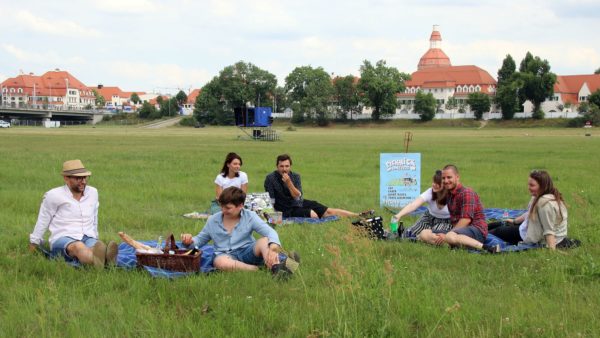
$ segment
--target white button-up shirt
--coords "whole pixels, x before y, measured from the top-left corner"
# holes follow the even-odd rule
[[[40,244],[45,233],[49,228],[50,234],[49,240],[51,245],[59,238],[64,237],[70,237],[77,240],[81,240],[85,234],[89,237],[98,238],[97,223],[98,225],[98,192],[96,188],[87,185],[79,202],[74,197],[68,186],[64,186],[55,188],[45,193],[34,230],[30,235],[30,242],[36,244]]]

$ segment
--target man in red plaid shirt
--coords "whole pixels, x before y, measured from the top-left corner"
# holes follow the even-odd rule
[[[448,204],[447,204],[450,214],[450,218],[453,228],[445,236],[441,236],[445,242],[452,246],[464,246],[481,250],[485,250],[494,253],[498,252],[500,248],[496,246],[489,247],[484,245],[488,232],[488,228],[483,211],[483,207],[476,192],[472,188],[464,187],[460,182],[460,178],[458,169],[455,165],[449,164],[444,167],[442,171],[442,182],[444,186],[449,192]]]

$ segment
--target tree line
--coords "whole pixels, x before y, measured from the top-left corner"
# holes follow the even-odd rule
[[[283,86],[278,86],[275,75],[252,64],[240,61],[223,69],[204,86],[194,104],[193,117],[199,124],[230,125],[234,123],[234,109],[249,106],[271,106],[275,112],[283,112],[287,107],[293,110],[292,123],[314,123],[325,126],[332,119],[344,121],[362,112],[364,106],[372,109],[371,119],[376,121],[385,116],[394,115],[399,105],[397,94],[405,91],[405,82],[411,79],[410,74],[401,72],[394,67],[388,66],[383,59],[374,64],[365,59],[360,67],[360,76],[349,75],[332,78],[322,67],[300,66],[287,75]],[[548,98],[552,97],[557,74],[552,73],[549,62],[527,52],[517,70],[515,61],[509,53],[498,71],[498,81],[495,95],[491,96],[481,92],[470,93],[466,102],[474,114],[475,119],[481,119],[484,113],[490,111],[492,103],[501,108],[503,120],[511,120],[517,111],[524,111],[523,105],[528,99],[533,105],[533,119],[545,118],[540,105]],[[137,114],[142,118],[157,118],[177,115],[188,98],[181,90],[175,97],[168,99],[157,96],[158,109],[147,102],[143,103]],[[415,95],[414,110],[424,122],[432,120],[440,106],[433,94],[420,91]],[[588,101],[580,104],[578,108],[581,113],[597,112],[600,105],[600,90],[591,95]],[[452,95],[445,104],[445,108],[451,110],[458,108],[461,113],[467,108]],[[139,103],[139,97],[134,93],[131,98],[132,102]]]

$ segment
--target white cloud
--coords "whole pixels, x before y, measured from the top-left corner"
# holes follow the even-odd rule
[[[97,30],[86,28],[73,21],[61,20],[52,21],[35,15],[27,11],[21,10],[16,13],[16,22],[28,29],[42,33],[70,37],[100,37],[102,34]]]
[[[27,51],[11,44],[2,44],[2,49],[15,58],[20,63],[29,63],[54,65],[58,64],[65,65],[81,64],[85,63],[85,58],[78,56],[73,56],[65,57],[54,51],[34,52]]]
[[[121,0],[96,0],[93,2],[96,9],[107,12],[129,14],[159,13],[161,10],[165,9],[165,7],[153,1],[147,0],[129,0],[125,1]]]
[[[109,64],[109,71],[120,81],[127,82],[144,83],[147,89],[157,88],[157,90],[165,92],[171,92],[177,89],[199,88],[211,79],[212,75],[206,70],[194,68],[184,68],[174,64],[162,64],[136,63],[124,61],[117,61]],[[126,90],[139,90],[144,88],[129,88]]]

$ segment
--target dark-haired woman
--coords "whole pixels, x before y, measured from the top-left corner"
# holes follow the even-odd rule
[[[514,224],[499,227],[489,232],[510,244],[517,244],[520,242],[544,245],[551,249],[559,248],[567,235],[567,220],[568,214],[564,201],[560,192],[554,186],[551,178],[547,171],[540,170],[535,170],[530,173],[528,180],[528,190],[532,196],[526,213],[514,219],[508,219],[506,222]]]
[[[227,155],[220,173],[216,178],[214,182],[215,186],[216,198],[217,200],[224,189],[233,186],[242,189],[244,193],[247,193],[248,177],[246,173],[240,170],[243,163],[241,158],[237,153],[232,152],[227,154]]]
[[[414,211],[426,202],[427,204],[427,210],[414,225],[407,229],[402,233],[402,237],[410,237],[417,236],[420,240],[420,235],[423,230],[427,229],[431,231],[444,233],[448,231],[452,228],[450,221],[450,215],[446,204],[447,196],[447,192],[442,185],[442,172],[438,169],[432,177],[432,186],[413,201],[407,205],[399,212],[394,217],[399,220],[402,217]]]

